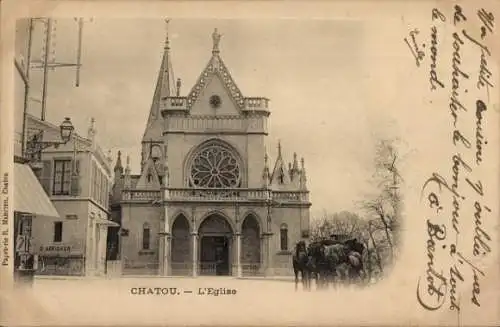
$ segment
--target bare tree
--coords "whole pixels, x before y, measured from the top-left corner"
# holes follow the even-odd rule
[[[311,238],[313,241],[328,238],[333,234],[343,235],[348,238],[356,238],[361,239],[363,236],[363,230],[365,223],[357,214],[346,211],[332,214],[324,213],[323,217],[313,223]]]
[[[401,157],[397,146],[398,140],[393,139],[380,140],[376,147],[374,162],[375,171],[373,175],[373,181],[376,186],[376,194],[368,196],[360,203],[361,207],[366,213],[370,221],[370,236],[375,249],[377,249],[378,262],[382,262],[380,250],[379,246],[375,245],[375,241],[377,233],[383,233],[384,237],[383,243],[387,243],[389,262],[393,262],[395,254],[395,248],[398,244],[399,230],[401,222],[401,197],[399,191],[403,179],[399,172],[399,165],[401,161]]]

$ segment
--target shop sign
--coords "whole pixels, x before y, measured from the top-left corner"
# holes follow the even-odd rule
[[[67,254],[71,253],[71,246],[69,245],[56,244],[52,244],[50,245],[43,245],[39,247],[39,254],[43,255],[44,254]]]

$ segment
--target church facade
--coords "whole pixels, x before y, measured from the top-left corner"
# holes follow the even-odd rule
[[[292,275],[292,254],[295,243],[309,238],[309,211],[310,205],[304,159],[299,160],[295,152],[287,165],[279,143],[277,157],[272,163],[266,152],[266,141],[270,112],[268,99],[263,97],[245,97],[236,84],[222,58],[220,48],[221,35],[215,30],[212,35],[213,47],[208,63],[187,95],[181,97],[181,79],[174,80],[168,34],[149,116],[142,141],[141,172],[132,175],[128,156],[124,167],[120,152],[114,169],[115,175],[111,203],[112,218],[122,226],[115,232],[118,243],[116,247],[117,258],[122,261],[123,274],[196,275]]]

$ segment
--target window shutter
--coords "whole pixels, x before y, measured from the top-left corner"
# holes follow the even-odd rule
[[[80,160],[76,160],[75,163],[75,170],[72,175],[71,180],[71,195],[74,196],[79,196],[80,194]]]
[[[42,163],[43,163],[43,167],[39,179],[42,186],[45,191],[49,196],[51,195],[51,191],[52,179],[51,180],[52,174],[52,162],[49,160],[43,160]]]

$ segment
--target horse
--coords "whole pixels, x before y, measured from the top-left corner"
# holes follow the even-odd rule
[[[299,281],[298,277],[299,271],[301,274],[302,282],[304,289],[310,290],[310,273],[308,265],[309,259],[307,248],[305,241],[299,241],[295,247],[295,252],[293,256],[293,268],[295,276],[295,290],[299,289],[298,288],[298,281]]]
[[[357,278],[362,279],[362,275],[364,275],[364,267],[363,263],[362,256],[365,250],[365,246],[355,238],[345,241],[344,244],[346,246],[347,256],[348,262],[350,266],[349,273],[349,277],[351,280]]]
[[[341,243],[337,243],[329,245],[324,245],[324,254],[325,270],[324,268],[326,286],[330,282],[337,282],[344,274],[339,274],[339,269],[342,264],[348,263],[345,249],[345,245]]]
[[[323,250],[321,251],[316,250],[317,254],[317,260],[323,263],[323,267],[319,269],[323,275],[323,280],[327,285],[329,281],[333,282],[342,280],[346,281],[347,279],[352,280],[357,277],[361,278],[361,272],[364,272],[363,266],[362,255],[365,249],[364,245],[355,238],[341,242],[330,240],[325,240],[318,242],[322,245],[318,247]]]

